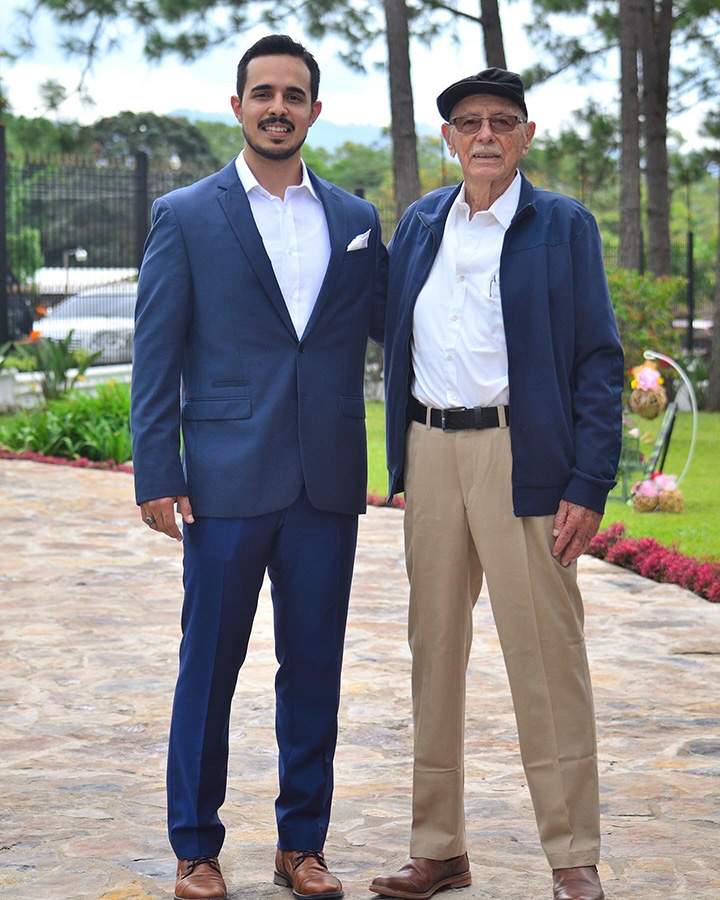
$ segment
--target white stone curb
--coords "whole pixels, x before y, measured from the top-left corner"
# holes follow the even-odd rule
[[[40,387],[43,374],[35,372],[28,373],[0,370],[0,409],[11,408],[28,408],[38,404],[42,398]],[[94,392],[99,384],[111,381],[122,383],[129,383],[131,379],[132,364],[127,364],[96,366],[87,369],[81,379],[75,383],[74,390],[86,392]],[[76,374],[77,369],[71,369],[68,373],[72,376]]]

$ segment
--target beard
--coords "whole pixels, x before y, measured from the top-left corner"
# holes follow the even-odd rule
[[[241,126],[246,144],[250,147],[253,152],[262,157],[270,160],[281,161],[288,159],[298,152],[304,143],[307,135],[306,134],[296,143],[291,146],[279,147],[275,148],[271,147],[262,147],[249,138],[244,126]],[[290,124],[283,121],[282,124]],[[267,122],[263,122],[259,124],[267,124]]]

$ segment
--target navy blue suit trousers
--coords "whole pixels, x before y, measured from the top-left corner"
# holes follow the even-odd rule
[[[185,527],[183,634],[180,650],[180,667],[173,707],[167,775],[169,836],[173,848],[179,859],[218,854],[226,832],[217,812],[224,801],[227,781],[229,721],[232,697],[245,656],[265,570],[271,579],[278,667],[276,679],[276,732],[279,751],[279,794],[275,803],[280,849],[323,849],[330,814],[343,645],[357,533],[357,516],[314,509],[304,489],[288,509],[254,517],[232,518],[200,518]]]

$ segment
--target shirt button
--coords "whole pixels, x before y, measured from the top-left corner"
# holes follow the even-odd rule
[[[454,321],[456,321],[458,318],[458,316],[454,314],[451,316],[451,320]]]
[[[446,360],[451,361],[453,358],[452,354],[447,354],[446,356]]]
[[[460,282],[464,282],[465,281],[465,277],[464,275],[460,275],[458,278],[458,279]]]

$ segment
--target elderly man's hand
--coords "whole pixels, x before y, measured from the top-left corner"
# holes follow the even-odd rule
[[[580,505],[561,500],[554,522],[553,535],[556,539],[552,552],[553,556],[560,561],[565,568],[578,558],[588,547],[592,539],[598,531],[603,514]]]
[[[140,507],[141,515],[144,523],[153,530],[163,533],[177,540],[182,542],[182,535],[176,522],[174,506],[177,502],[178,509],[184,521],[189,524],[195,522],[188,496],[158,498],[142,503]]]

